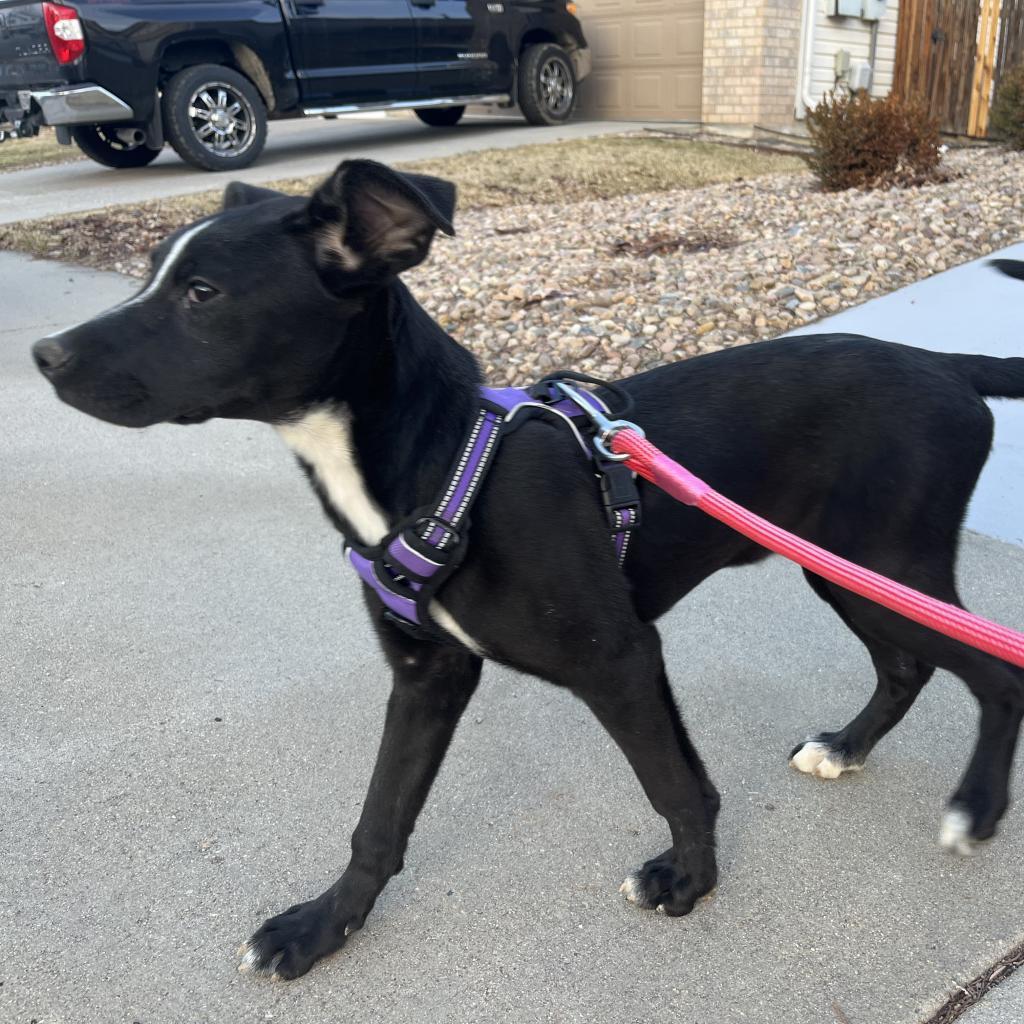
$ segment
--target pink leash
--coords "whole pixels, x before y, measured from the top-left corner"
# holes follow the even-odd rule
[[[776,526],[729,500],[630,429],[618,429],[612,437],[611,448],[615,453],[628,455],[627,466],[682,502],[696,507],[768,549],[784,556],[833,583],[939,632],[1020,667],[1024,668],[1024,634],[992,622],[957,607],[930,597],[835,555]]]

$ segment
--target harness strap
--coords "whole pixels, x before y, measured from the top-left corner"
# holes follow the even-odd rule
[[[385,617],[417,636],[450,642],[450,638],[432,626],[428,607],[435,593],[464,559],[470,511],[496,455],[501,439],[532,415],[543,413],[556,415],[568,425],[585,455],[593,460],[618,562],[623,565],[632,531],[639,524],[640,503],[633,473],[620,463],[609,461],[593,452],[584,434],[590,422],[580,402],[562,395],[551,383],[544,381],[527,391],[515,388],[481,388],[481,406],[437,504],[417,511],[404,520],[377,545],[347,545],[347,558],[362,580],[375,591],[386,607]],[[600,414],[610,412],[600,397],[581,390],[574,393]]]

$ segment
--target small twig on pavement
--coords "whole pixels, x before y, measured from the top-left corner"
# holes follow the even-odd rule
[[[954,992],[924,1024],[951,1024],[970,1008],[978,1003],[989,991],[1002,983],[1024,965],[1024,943],[1021,943],[964,985],[953,982]]]
[[[852,1024],[836,1000],[832,1000],[832,1009],[836,1018],[837,1024]]]

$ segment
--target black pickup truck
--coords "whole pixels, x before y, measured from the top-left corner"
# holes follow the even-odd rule
[[[166,140],[185,161],[208,170],[235,170],[253,163],[264,146],[268,119],[337,115],[351,112],[411,109],[429,126],[454,126],[470,103],[518,107],[531,124],[555,124],[567,120],[575,107],[577,85],[590,71],[590,54],[572,2],[561,0],[85,0],[67,4],[29,0],[0,0],[0,131],[17,136],[35,135],[41,125],[55,126],[60,142],[74,142],[91,158],[110,167],[141,167],[156,159]]]

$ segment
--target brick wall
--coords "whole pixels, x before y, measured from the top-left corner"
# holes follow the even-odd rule
[[[707,123],[787,125],[793,123],[800,38],[802,0],[705,0],[702,95],[702,119]]]

